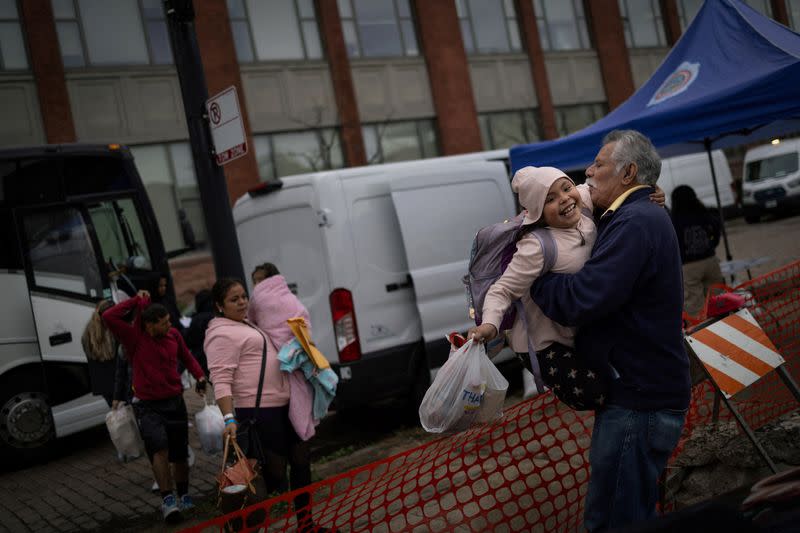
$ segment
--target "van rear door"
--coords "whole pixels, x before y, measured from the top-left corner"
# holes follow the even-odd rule
[[[431,367],[438,366],[447,356],[445,336],[452,331],[465,331],[474,324],[468,316],[465,288],[461,280],[466,272],[473,238],[481,227],[509,218],[516,213],[505,164],[498,162],[476,162],[423,170],[412,177],[392,182],[392,197],[398,217],[424,338]]]
[[[328,358],[335,362],[336,347],[332,331],[329,327],[320,327],[331,323],[329,300],[330,291],[326,262],[326,255],[317,198],[311,182],[285,186],[280,191],[261,197],[251,198],[238,202],[233,211],[245,274],[249,275],[257,265],[270,262],[276,265],[289,286],[308,310],[313,328],[313,335],[316,344]],[[247,279],[248,286],[252,289],[251,279]]]

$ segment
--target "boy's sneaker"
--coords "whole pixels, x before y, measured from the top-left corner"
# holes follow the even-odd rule
[[[194,506],[192,498],[189,494],[185,494],[179,497],[178,505],[181,511],[185,511],[193,508]]]
[[[164,497],[161,507],[164,521],[169,524],[174,524],[178,522],[182,519],[181,513],[175,495],[171,494]]]

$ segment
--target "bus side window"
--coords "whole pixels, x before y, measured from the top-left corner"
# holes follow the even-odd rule
[[[78,294],[92,298],[99,298],[103,292],[103,285],[95,252],[87,227],[80,212],[73,208],[62,208],[29,214],[24,217],[23,223],[27,244],[27,252],[32,268],[34,285],[41,288],[54,289]]]

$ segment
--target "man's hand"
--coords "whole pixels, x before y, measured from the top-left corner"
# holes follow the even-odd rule
[[[195,391],[198,395],[203,396],[205,395],[206,389],[207,381],[205,377],[202,378],[196,381],[195,390]]]
[[[150,299],[150,295],[149,291],[145,290],[140,290],[137,292],[137,296],[141,298],[143,298]]]
[[[664,191],[656,185],[654,185],[655,191],[649,195],[651,202],[655,203],[661,207],[665,207],[665,198],[666,196]]]
[[[495,326],[491,324],[486,323],[470,329],[467,335],[467,339],[474,339],[474,342],[481,343],[490,341],[496,337],[498,332]]]

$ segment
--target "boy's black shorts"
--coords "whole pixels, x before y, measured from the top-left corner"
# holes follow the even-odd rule
[[[188,433],[188,421],[187,412],[183,397],[181,395],[163,400],[142,400],[133,403],[133,408],[148,457],[152,460],[155,453],[167,449],[170,462],[180,463],[187,461]]]

